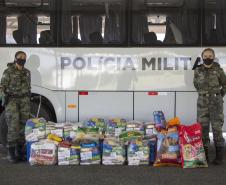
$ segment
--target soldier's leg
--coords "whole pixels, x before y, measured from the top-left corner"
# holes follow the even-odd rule
[[[212,127],[213,132],[213,136],[214,142],[217,147],[221,147],[224,146],[224,140],[222,130],[224,121],[223,106],[223,98],[220,96],[215,96],[217,97],[213,97],[213,99],[211,103],[210,114],[210,119]]]
[[[211,111],[210,118],[212,127],[213,135],[214,142],[216,150],[216,158],[214,161],[215,164],[221,164],[223,161],[224,143],[225,142],[223,136],[222,130],[224,121],[223,106],[223,98],[220,96],[216,96],[218,97],[213,97],[213,100],[211,104]]]
[[[26,98],[21,98],[20,100],[19,111],[20,119],[19,123],[20,123],[19,127],[20,131],[19,134],[18,143],[19,145],[23,145],[25,142],[25,128],[26,122],[30,117],[30,98],[28,97],[24,97]]]
[[[11,147],[15,147],[18,139],[19,123],[19,117],[18,108],[16,100],[12,99],[11,99],[7,105],[5,111],[5,115],[6,121],[8,128],[8,133],[7,137],[8,141],[8,146]]]
[[[205,146],[207,151],[209,146],[210,141],[209,136],[210,125],[209,114],[209,110],[208,106],[209,102],[208,97],[199,96],[198,98],[197,105],[197,121],[201,124],[202,128],[202,138],[204,146],[204,148]]]
[[[8,141],[8,149],[9,153],[8,160],[13,163],[16,162],[15,151],[16,143],[19,137],[18,138],[19,124],[19,116],[17,102],[15,99],[11,99],[7,105],[5,111],[6,122],[8,127],[8,133],[7,137]]]

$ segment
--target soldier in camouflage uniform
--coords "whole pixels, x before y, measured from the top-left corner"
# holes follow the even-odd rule
[[[24,156],[23,149],[25,141],[24,131],[25,129],[25,124],[27,120],[30,116],[30,88],[31,90],[30,83],[31,79],[30,75],[30,71],[24,67],[26,60],[26,53],[20,51],[15,54],[15,59],[14,63],[10,63],[7,65],[8,67],[4,72],[1,81],[1,89],[0,89],[5,96],[5,112],[6,120],[8,127],[8,151],[9,155],[8,156],[8,160],[13,163],[19,160],[23,160]]]
[[[224,151],[224,139],[222,133],[222,129],[224,121],[223,106],[223,98],[225,94],[226,90],[226,78],[225,74],[223,70],[218,63],[214,62],[215,56],[214,49],[208,48],[202,52],[203,64],[197,66],[194,72],[194,77],[193,82],[196,89],[198,93],[197,110],[197,120],[201,123],[203,132],[203,139],[204,147],[207,159],[208,161],[208,148],[210,141],[209,137],[210,123],[211,123],[213,134],[214,142],[216,150],[216,157],[213,163],[218,165],[223,163]]]

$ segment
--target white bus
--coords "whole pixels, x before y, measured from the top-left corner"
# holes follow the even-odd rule
[[[105,118],[122,117],[130,120],[153,121],[153,110],[163,110],[167,119],[178,115],[184,125],[196,122],[196,107],[197,93],[194,88],[192,67],[196,59],[204,48],[211,47],[216,51],[216,55],[221,66],[226,70],[226,0],[63,0],[0,0],[0,78],[8,62],[12,62],[16,51],[21,50],[26,52],[28,56],[26,67],[31,70],[32,80],[32,113],[36,114],[41,96],[41,105],[40,116],[44,116],[48,120],[60,122],[68,121],[75,122],[87,119],[91,117],[101,117]],[[226,131],[226,124],[223,129]]]

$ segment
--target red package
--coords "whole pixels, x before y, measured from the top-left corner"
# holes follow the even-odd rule
[[[188,126],[183,125],[179,126],[179,131],[180,145],[181,153],[182,167],[185,168],[191,168],[204,167],[208,167],[208,165],[206,159],[205,153],[202,140],[202,128],[200,124],[199,123],[195,123],[195,124]]]

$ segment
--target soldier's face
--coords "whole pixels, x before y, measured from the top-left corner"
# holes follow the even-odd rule
[[[26,55],[23,53],[19,53],[16,57],[16,59],[19,59],[26,60]]]
[[[203,56],[203,60],[208,58],[209,59],[214,59],[214,53],[211,51],[208,50],[204,52],[202,58]]]

